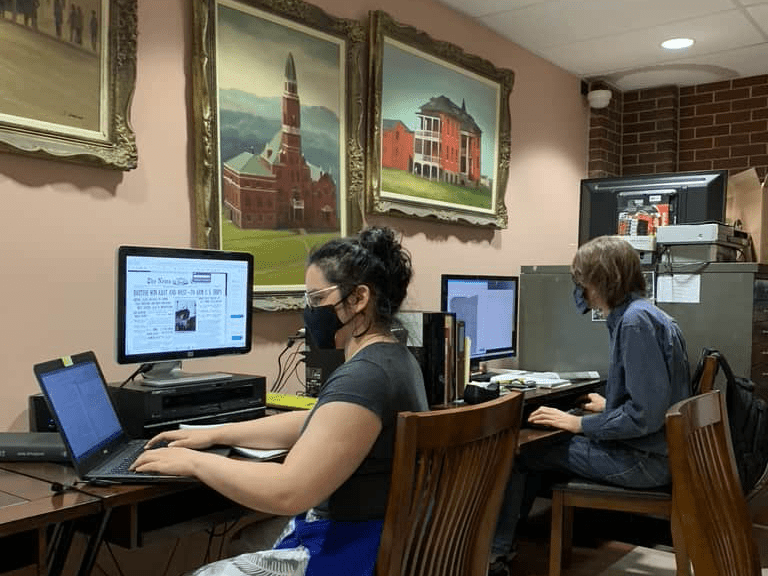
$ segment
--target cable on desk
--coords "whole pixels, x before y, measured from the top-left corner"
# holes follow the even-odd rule
[[[305,329],[301,328],[293,335],[288,338],[288,341],[283,349],[279,354],[277,359],[278,365],[278,375],[275,381],[271,386],[270,391],[274,392],[279,390],[282,386],[281,380],[285,377],[284,370],[281,363],[283,355],[299,340],[304,339],[305,335]]]
[[[117,387],[121,388],[130,381],[134,380],[134,379],[138,374],[142,374],[148,372],[152,367],[152,363],[144,363],[125,380]]]
[[[75,489],[76,491],[78,485],[86,484],[89,482],[80,480],[77,480],[71,483],[52,482],[49,489],[57,494],[59,494],[66,491]]]

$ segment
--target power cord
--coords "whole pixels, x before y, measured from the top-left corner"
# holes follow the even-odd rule
[[[137,375],[147,373],[152,367],[152,363],[144,363],[135,371],[124,381],[118,386],[121,388],[129,382],[134,380]]]
[[[281,382],[286,375],[285,373],[291,360],[295,357],[295,354],[289,358],[289,360],[284,370],[282,363],[282,358],[289,349],[293,347],[296,342],[305,338],[305,328],[301,328],[293,335],[289,336],[288,341],[283,349],[278,356],[277,360],[278,364],[278,374],[276,379],[269,390],[272,392],[276,392],[285,384]]]

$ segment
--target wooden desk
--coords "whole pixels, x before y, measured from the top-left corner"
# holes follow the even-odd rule
[[[78,484],[74,493],[80,493],[97,500],[107,516],[103,536],[106,541],[131,549],[168,538],[175,538],[223,523],[248,517],[250,521],[271,518],[271,514],[257,512],[239,505],[199,482],[182,483],[126,484],[102,487],[85,484]],[[45,482],[46,488],[53,482],[71,486],[77,479],[72,467],[60,464],[48,463],[7,462],[0,463],[0,467]]]
[[[40,574],[48,564],[51,574],[59,574],[64,564],[71,540],[71,526],[76,519],[87,517],[98,518],[102,510],[100,499],[94,496],[78,492],[52,493],[49,482],[33,478],[5,469],[0,469],[0,571],[7,571],[36,563]],[[47,532],[53,525],[58,525],[60,529]]]

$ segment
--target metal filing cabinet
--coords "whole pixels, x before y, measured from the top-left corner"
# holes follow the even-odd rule
[[[659,306],[676,318],[684,333],[692,366],[696,362],[703,346],[717,348],[724,354],[735,375],[752,378],[760,395],[768,398],[768,266],[754,263],[717,262],[699,266],[674,266],[674,272],[680,274],[699,274],[701,279],[699,304],[658,302]],[[659,277],[670,272],[663,265],[659,270]]]
[[[702,265],[674,266],[674,274],[700,274],[699,303],[658,302],[658,306],[674,317],[685,335],[692,370],[704,346],[717,348],[724,354],[736,375],[752,378],[762,396],[768,398],[768,266],[754,263],[718,262]],[[608,354],[608,335],[605,323],[592,321],[590,314],[582,316],[576,311],[572,298],[572,283],[568,266],[525,266],[521,271],[519,327],[519,367],[531,370],[598,370],[603,375],[607,374]],[[660,265],[658,276],[670,274],[670,269]]]

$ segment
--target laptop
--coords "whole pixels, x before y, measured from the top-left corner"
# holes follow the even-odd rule
[[[102,372],[93,352],[88,351],[76,355],[64,357],[34,365],[34,371],[67,450],[72,464],[79,478],[83,480],[113,483],[184,482],[198,481],[192,477],[135,472],[128,469],[130,465],[144,450],[147,439],[132,439],[128,436],[117,415]]]

